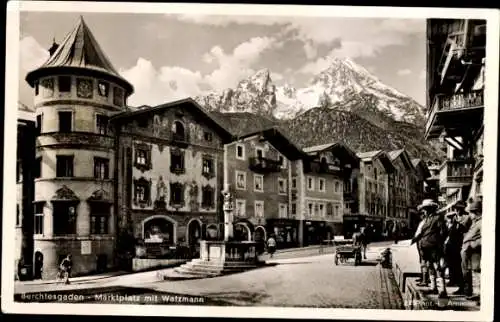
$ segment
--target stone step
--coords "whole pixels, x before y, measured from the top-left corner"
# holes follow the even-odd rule
[[[174,270],[176,273],[185,274],[189,276],[208,277],[212,276],[216,276],[221,275],[221,271],[215,272],[200,270],[195,270],[179,267]]]

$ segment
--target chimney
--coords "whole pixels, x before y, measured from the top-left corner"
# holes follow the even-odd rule
[[[60,45],[55,42],[55,38],[53,38],[53,43],[51,47],[50,47],[48,51],[49,51],[51,57],[54,54],[59,47],[59,46]]]

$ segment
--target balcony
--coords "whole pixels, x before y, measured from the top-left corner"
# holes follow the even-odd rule
[[[186,135],[173,134],[171,142],[172,142],[172,145],[175,145],[181,148],[185,148],[189,146],[189,140]]]
[[[338,166],[334,164],[315,161],[311,161],[309,164],[308,172],[320,173],[329,174],[339,175],[341,172],[341,168]]]
[[[473,169],[473,161],[469,160],[448,160],[443,163],[440,173],[440,187],[443,188],[459,187],[468,184],[472,183]]]
[[[267,173],[280,172],[281,170],[281,163],[279,160],[275,160],[262,157],[250,157],[249,160],[250,165],[249,166],[250,170],[259,173],[263,173],[263,174]]]
[[[478,90],[465,93],[460,93],[452,95],[437,95],[435,99],[430,113],[427,120],[426,127],[426,139],[437,138],[441,135],[442,131],[446,130],[450,136],[461,136],[457,131],[464,130],[469,132],[471,128],[477,128],[483,123],[484,95],[482,90]]]

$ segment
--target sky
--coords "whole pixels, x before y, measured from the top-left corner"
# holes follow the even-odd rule
[[[160,104],[172,100],[235,87],[239,81],[266,67],[270,71],[273,82],[278,86],[287,83],[298,88],[307,86],[312,77],[327,68],[332,57],[348,57],[363,66],[383,82],[408,95],[423,105],[425,101],[425,19],[419,19],[262,16],[160,14],[34,12],[20,12],[20,101],[31,106],[33,92],[24,80],[27,72],[40,66],[48,57],[48,50],[54,38],[59,43],[75,27],[81,14],[103,50],[120,74],[135,86],[135,92],[127,102],[132,106]]]

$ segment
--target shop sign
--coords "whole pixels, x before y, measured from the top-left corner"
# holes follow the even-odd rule
[[[83,240],[85,241],[81,241],[81,254],[84,255],[88,255],[92,253],[91,250],[91,241],[89,240]]]

